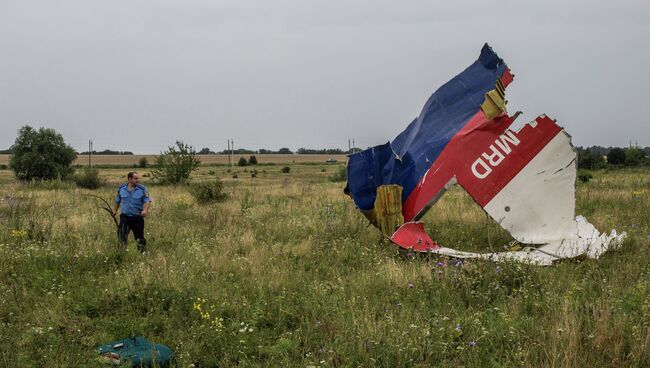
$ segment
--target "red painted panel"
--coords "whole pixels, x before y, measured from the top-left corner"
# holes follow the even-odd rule
[[[505,114],[488,121],[481,110],[454,136],[407,199],[403,205],[403,214],[406,221],[411,221],[444,187],[453,177],[457,177],[457,182],[464,187],[479,205],[484,206],[514,177],[518,174],[525,165],[533,159],[551,139],[562,130],[554,121],[544,115],[537,118],[535,127],[528,124],[518,132],[507,130],[514,120]],[[489,172],[485,177],[479,178],[472,171],[473,164],[480,175]],[[507,137],[500,138],[505,132]]]
[[[390,238],[392,242],[405,249],[412,250],[419,252],[427,252],[439,248],[439,245],[432,240],[426,232],[422,222],[407,222],[400,227]]]

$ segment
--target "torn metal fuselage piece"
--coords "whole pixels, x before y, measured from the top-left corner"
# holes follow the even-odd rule
[[[509,129],[519,113],[510,116],[506,110],[505,90],[514,77],[503,61],[486,43],[477,60],[461,73],[438,89],[427,101],[419,116],[391,142],[349,155],[347,170],[348,180],[346,191],[369,220],[378,227],[383,224],[382,232],[400,247],[420,252],[432,252],[463,258],[509,259],[537,264],[548,265],[559,259],[587,256],[595,259],[609,248],[619,246],[626,234],[602,234],[582,216],[575,217],[576,154],[568,134],[549,117],[541,115],[517,131]],[[438,245],[428,236],[419,220],[450,186],[459,184],[486,212],[518,242],[535,246],[522,251],[480,254],[458,251]],[[382,208],[400,206],[404,224],[397,220],[385,221]],[[383,195],[386,186],[401,187],[401,198]],[[390,197],[395,203],[384,203]],[[387,229],[387,224],[393,224],[394,228]]]

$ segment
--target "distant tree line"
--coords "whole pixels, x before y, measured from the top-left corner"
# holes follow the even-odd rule
[[[129,151],[116,151],[108,149],[101,151],[92,150],[92,154],[95,155],[133,155],[133,153]],[[85,151],[78,154],[84,155],[88,155],[89,151]]]
[[[344,150],[337,148],[316,149],[304,148],[300,148],[294,153],[301,154],[328,154],[337,155],[348,154],[361,151],[361,149],[357,148],[349,150]],[[294,152],[288,148],[281,148],[277,151],[266,149],[251,150],[251,149],[240,148],[232,151],[233,154],[241,155],[260,154],[293,154]],[[107,149],[106,150],[100,151],[93,150],[92,155],[133,155],[133,152],[129,151],[118,151]],[[195,153],[203,155],[230,154],[230,150],[224,150],[216,152],[206,147],[205,147]],[[11,154],[12,152],[11,148],[3,150],[0,150],[0,154]],[[76,152],[80,155],[88,155],[88,151]],[[647,147],[647,148],[650,153],[650,147]]]
[[[577,147],[578,155],[578,168],[585,169],[599,169],[609,167],[625,167],[650,166],[650,147],[629,147],[625,148],[615,147],[610,147],[592,146],[590,147]]]
[[[232,150],[233,154],[239,155],[262,154],[293,154],[294,152],[288,148],[280,148],[280,149],[276,151],[267,149],[262,149],[254,150],[242,148]],[[342,150],[337,148],[321,149],[316,149],[300,148],[294,153],[299,154],[332,154],[336,155],[341,154],[347,154],[352,153],[352,149],[351,151]],[[224,150],[217,152],[213,151],[208,148],[202,148],[197,154],[209,155],[210,154],[230,154],[232,152],[230,150]],[[358,151],[361,149],[357,149],[353,151]]]

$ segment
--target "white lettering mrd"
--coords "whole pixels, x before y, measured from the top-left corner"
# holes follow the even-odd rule
[[[472,165],[471,168],[472,172],[477,178],[482,179],[486,178],[492,171],[492,168],[485,163],[482,158],[479,157]],[[482,168],[483,173],[478,171],[478,168],[479,164]]]
[[[471,166],[471,170],[474,176],[479,179],[485,179],[493,170],[493,168],[501,164],[504,160],[512,151],[511,145],[516,146],[521,142],[512,131],[509,130],[498,137],[493,144],[489,146],[489,150],[477,158]]]

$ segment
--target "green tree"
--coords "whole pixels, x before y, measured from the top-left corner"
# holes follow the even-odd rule
[[[200,162],[193,147],[180,141],[176,141],[176,146],[169,146],[167,150],[156,157],[155,162],[156,169],[152,170],[152,176],[162,183],[171,184],[179,184],[189,181],[191,173],[199,167]]]
[[[248,164],[247,160],[243,157],[240,157],[239,161],[238,162],[238,166],[247,166]]]
[[[609,164],[614,165],[621,165],[625,164],[626,159],[626,155],[624,150],[621,148],[613,148],[608,152],[607,156],[607,160]]]
[[[646,156],[644,151],[639,148],[633,147],[625,149],[625,164],[628,166],[639,166],[645,164],[646,160]]]
[[[257,165],[258,162],[256,157],[255,155],[251,155],[249,158],[248,163],[250,165]]]
[[[65,143],[64,138],[53,129],[47,128],[42,128],[36,130],[29,126],[23,126],[19,131],[15,142],[11,149],[13,153],[10,160],[10,166],[19,180],[35,180],[64,179],[73,173],[72,163],[76,157],[76,152],[72,147]]]
[[[147,168],[149,166],[147,158],[143,156],[143,157],[140,158],[138,162],[138,167],[141,168]]]
[[[578,149],[578,169],[596,169],[601,168],[604,164],[604,159],[602,155],[595,150],[589,148],[584,149]]]

